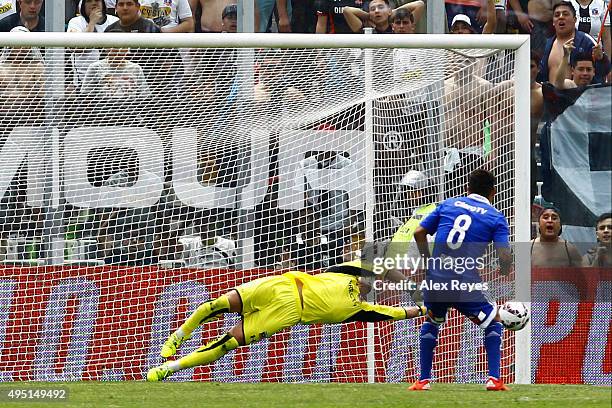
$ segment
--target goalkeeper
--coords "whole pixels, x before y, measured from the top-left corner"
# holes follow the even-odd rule
[[[175,361],[169,361],[148,371],[147,381],[161,381],[177,371],[214,362],[230,351],[242,346],[267,338],[284,329],[298,324],[337,323],[359,321],[368,322],[409,319],[424,315],[427,310],[423,307],[396,307],[369,303],[362,300],[362,295],[368,292],[371,287],[365,277],[371,273],[361,267],[361,261],[353,261],[330,267],[323,273],[312,275],[302,272],[292,271],[282,275],[260,278],[239,286],[214,300],[203,303],[187,319],[176,332],[172,333],[161,349],[161,356],[167,358],[175,354],[177,347],[190,338],[192,332],[201,324],[215,320],[227,312],[236,312],[242,316],[242,321],[223,335],[191,353]]]

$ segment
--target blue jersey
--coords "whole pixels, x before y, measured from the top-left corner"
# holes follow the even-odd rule
[[[482,257],[489,243],[493,242],[496,247],[509,247],[509,231],[508,224],[503,214],[493,207],[486,198],[476,194],[470,194],[469,196],[448,199],[443,202],[428,216],[420,224],[430,234],[436,234],[432,256],[428,263],[431,278],[454,279],[461,275],[465,281],[480,281],[477,270],[483,266]]]

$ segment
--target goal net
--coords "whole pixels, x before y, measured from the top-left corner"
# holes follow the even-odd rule
[[[417,207],[465,193],[466,175],[477,167],[490,169],[498,176],[496,206],[508,219],[514,239],[524,219],[526,197],[517,197],[518,136],[517,84],[519,41],[479,44],[445,36],[399,38],[392,49],[390,36],[277,36],[192,36],[189,41],[175,35],[51,34],[39,37],[18,34],[3,35],[0,62],[0,321],[1,380],[142,380],[149,368],[160,363],[159,350],[165,339],[198,304],[252,279],[295,270],[314,272],[358,258],[365,242],[389,240]],[[213,364],[177,373],[171,380],[396,382],[413,380],[418,374],[418,336],[421,319],[393,322],[298,326],[231,353]],[[442,330],[433,370],[437,381],[477,382],[486,379],[486,363],[481,332],[475,325],[453,312]],[[202,326],[178,353],[183,356],[233,326],[240,317],[229,313],[221,320]],[[505,381],[515,381],[515,337],[504,335],[502,371]],[[499,281],[492,262],[483,273],[483,279],[501,283],[492,300],[502,301],[514,297],[513,280]],[[392,304],[413,304],[408,292],[371,292],[368,300]]]

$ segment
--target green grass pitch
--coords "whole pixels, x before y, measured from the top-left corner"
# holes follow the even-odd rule
[[[483,385],[447,384],[433,384],[431,392],[407,392],[407,384],[334,384],[226,383],[197,383],[93,382],[47,383],[0,383],[0,407],[67,407],[103,407],[107,408],[122,407],[136,408],[141,407],[202,407],[243,408],[340,407],[354,408],[361,407],[379,407],[383,408],[398,407],[481,407],[488,406],[501,408],[514,407],[574,407],[578,408],[597,407],[612,407],[612,388],[577,385],[511,385],[512,390],[508,392],[486,392]],[[49,401],[37,403],[31,400],[9,401],[6,393],[11,389],[50,389],[67,388],[67,400],[54,402]]]

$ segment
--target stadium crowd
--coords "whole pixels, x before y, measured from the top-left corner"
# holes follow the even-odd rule
[[[602,0],[445,0],[447,32],[453,34],[531,34],[532,199],[536,196],[538,144],[538,127],[545,118],[542,84],[548,82],[559,90],[612,82],[609,57],[611,53],[610,16],[603,18],[609,5]],[[188,217],[182,216],[171,186],[166,184],[162,201],[147,212],[127,210],[86,214],[87,227],[80,220],[83,210],[68,209],[66,218],[76,231],[72,239],[95,238],[99,243],[95,258],[112,263],[143,264],[174,260],[190,251],[199,251],[202,245],[211,249],[207,255],[212,265],[231,266],[238,233],[225,220],[237,218],[235,210],[193,211]],[[209,50],[141,53],[118,49],[108,50],[76,50],[70,54],[66,90],[87,98],[101,99],[130,98],[141,100],[153,96],[160,99],[176,97],[168,84],[180,82],[204,84],[196,94],[180,96],[223,105],[232,95],[231,72],[235,54],[225,51],[220,54]],[[288,218],[278,208],[278,184],[270,183],[268,194],[256,210],[255,235],[261,237],[255,244],[259,264],[287,268],[318,269],[352,256],[361,238],[355,231],[362,231],[363,214],[348,211],[344,205],[346,199],[341,193],[312,191],[307,208]],[[66,32],[134,32],[147,33],[236,32],[238,10],[234,0],[65,0]],[[367,27],[379,34],[426,33],[424,1],[360,0],[255,0],[255,28],[259,32],[324,33],[362,33]],[[0,119],[11,118],[12,123],[28,124],[37,119],[32,113],[20,119],[20,98],[27,98],[30,105],[43,103],[43,58],[37,50],[14,49],[4,51],[0,63]],[[592,249],[582,258],[576,249],[559,238],[560,212],[544,204],[541,212],[534,220],[540,232],[532,247],[537,264],[546,263],[546,255],[558,260],[564,256],[568,265],[609,265],[612,260],[610,253],[610,215],[601,215],[596,224],[598,242],[606,243]],[[0,0],[0,31],[45,32],[44,0]],[[200,181],[231,185],[238,176],[232,169],[239,159],[232,153],[220,158],[211,153],[200,155]],[[3,237],[25,218],[30,218],[33,231],[44,216],[11,206],[11,194],[20,195],[10,188],[1,203]],[[279,78],[266,77],[265,65],[281,65],[282,55],[271,53],[261,57],[261,76],[253,97],[260,103],[273,103],[270,88],[276,86]],[[125,169],[116,166],[100,183],[129,183],[129,175],[121,174]],[[302,91],[287,84],[282,95],[287,100],[307,98]],[[562,243],[563,254],[546,254],[545,240]],[[464,169],[453,177],[457,181],[483,163],[476,157],[470,159],[473,168]],[[456,149],[459,159],[469,157],[475,151],[468,143]],[[459,78],[448,84],[447,93],[463,93]],[[106,113],[95,112],[99,119],[118,120],[111,107]],[[406,185],[412,187],[428,185],[414,176]],[[487,81],[472,74],[470,81],[481,87]],[[315,158],[341,165],[342,157]],[[448,186],[456,194],[464,193],[460,184]],[[163,222],[151,230],[151,216]],[[97,236],[85,236],[85,231],[98,231]],[[276,170],[271,169],[269,178],[274,179]],[[479,129],[460,131],[477,134]],[[185,239],[197,235],[201,241]],[[475,108],[472,117],[478,118],[479,112]],[[159,121],[167,112],[156,115]],[[31,65],[25,71],[22,63]],[[455,132],[451,124],[448,133]]]

